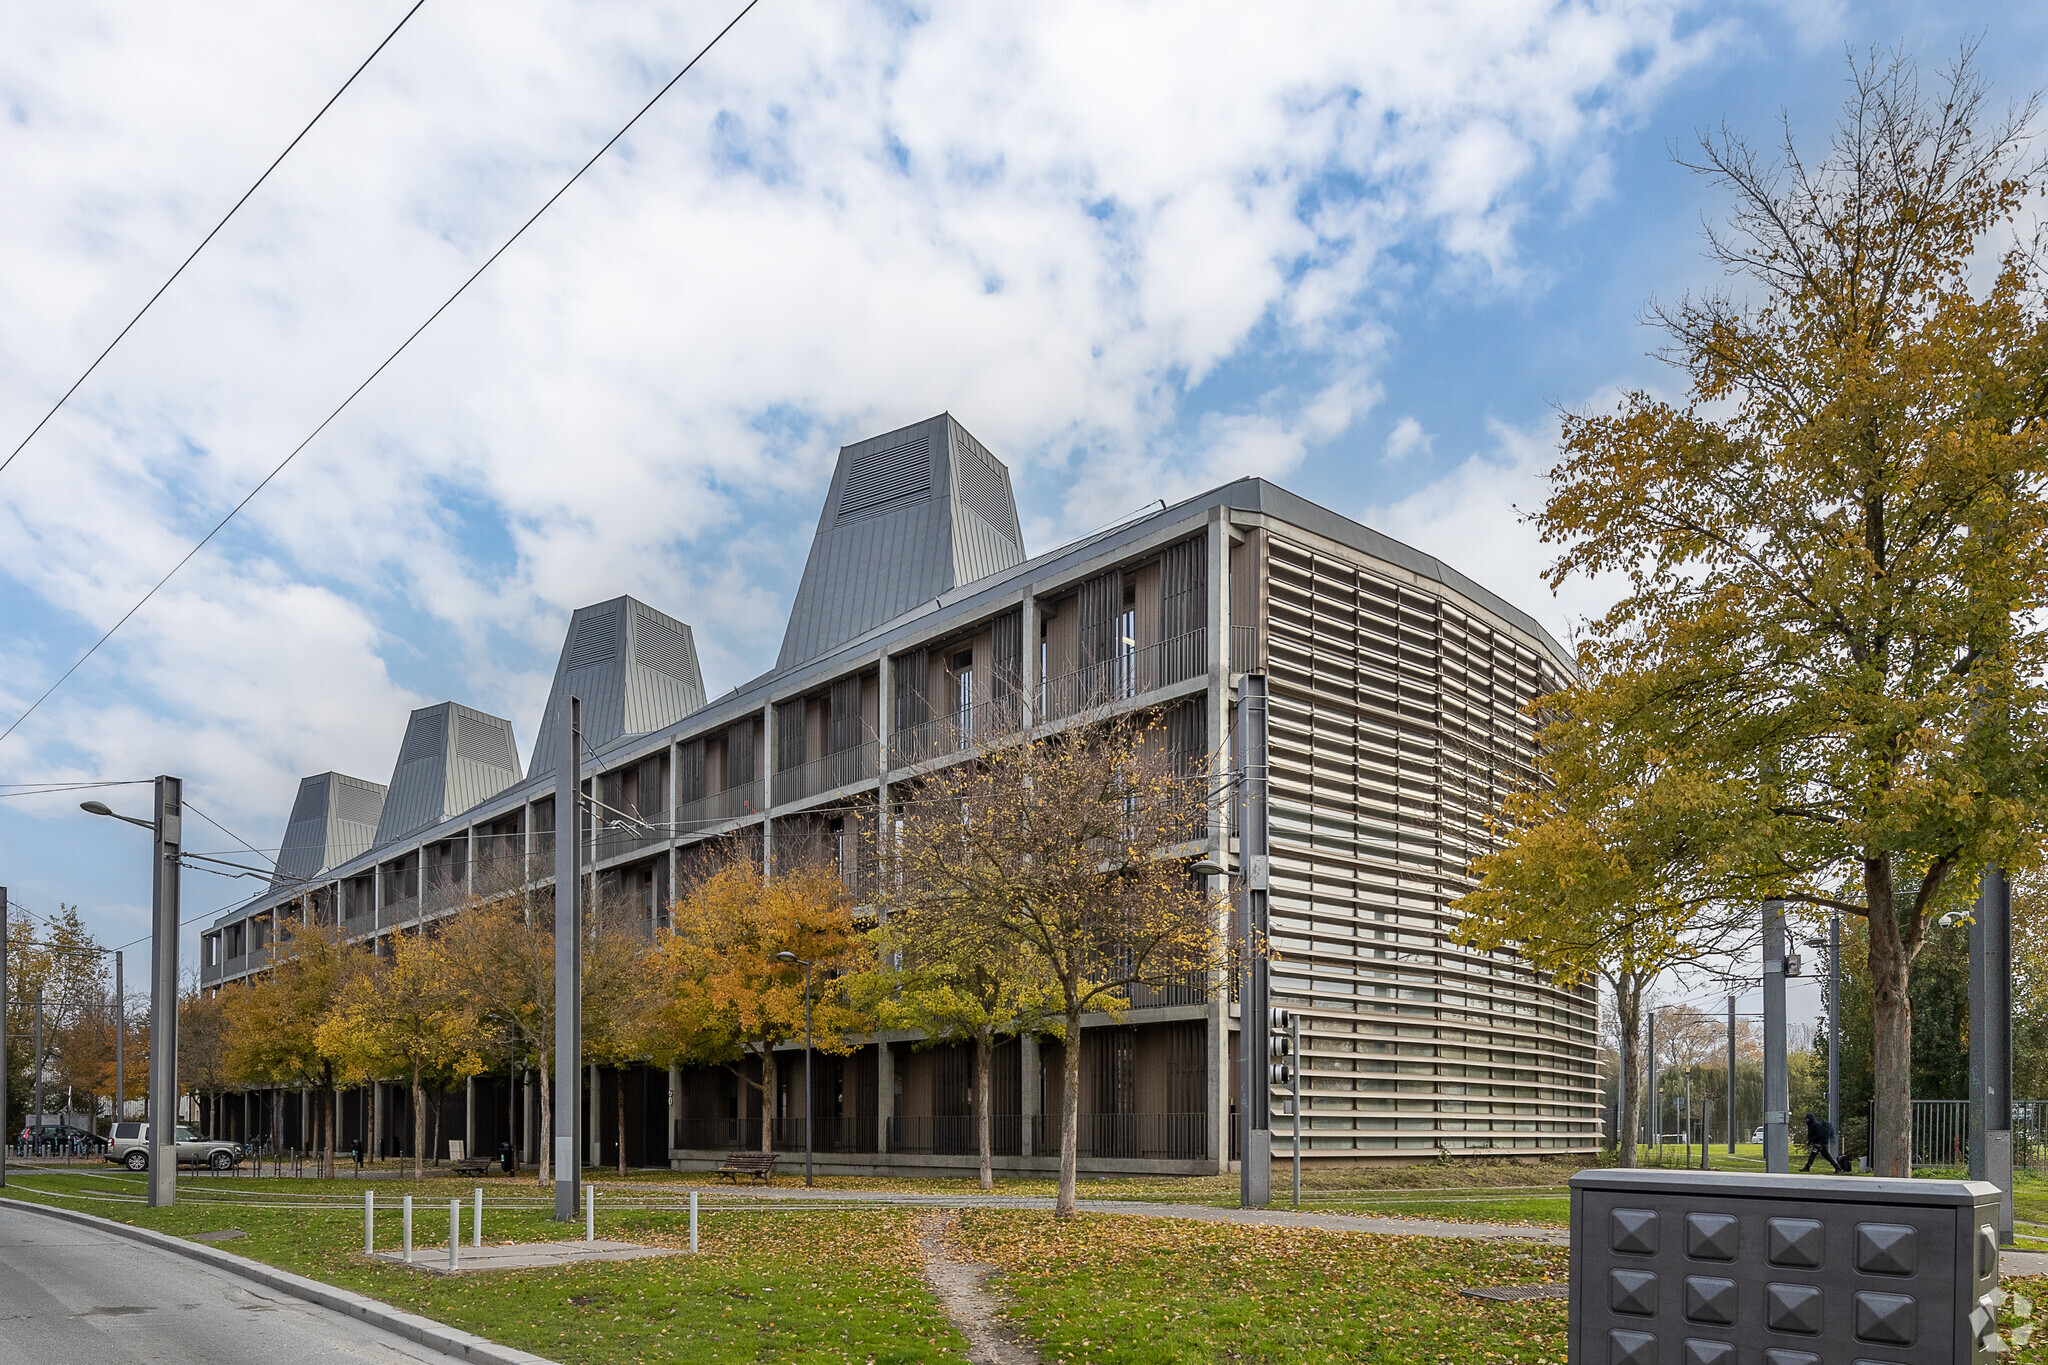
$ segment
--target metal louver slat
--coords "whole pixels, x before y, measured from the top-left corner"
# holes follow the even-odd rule
[[[928,438],[923,434],[892,448],[857,454],[849,464],[836,518],[839,523],[879,514],[929,496],[931,475]]]

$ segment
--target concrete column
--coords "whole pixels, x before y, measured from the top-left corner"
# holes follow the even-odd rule
[[[520,1148],[538,1163],[538,1141],[534,1126],[534,1098],[531,1071],[522,1073],[520,1084]]]
[[[680,1067],[672,1064],[668,1069],[667,1111],[669,1120],[667,1141],[671,1149],[675,1146],[676,1127],[681,1118],[681,1082]]]
[[[878,1039],[875,1045],[877,1049],[877,1153],[885,1155],[889,1152],[888,1133],[889,1121],[895,1116],[895,1076],[893,1048],[889,1043]]]
[[[1207,584],[1206,616],[1208,668],[1206,743],[1211,762],[1209,836],[1218,863],[1228,867],[1229,813],[1235,796],[1221,789],[1231,775],[1228,746],[1232,701],[1230,644],[1230,515],[1228,507],[1211,508],[1206,532]],[[1206,1093],[1210,1151],[1217,1174],[1228,1171],[1230,1146],[1229,1065],[1230,1007],[1227,990],[1210,997]],[[1210,892],[1219,898],[1219,931],[1228,934],[1229,878],[1210,878]]]
[[[589,1153],[589,1164],[594,1167],[604,1166],[601,1136],[602,1104],[601,1080],[597,1065],[593,1063],[586,1068],[586,1093],[584,1097],[587,1129],[589,1133],[588,1149]]]
[[[370,1086],[371,1118],[370,1146],[373,1155],[380,1158],[385,1155],[386,1115],[384,1088],[382,1082],[372,1082]]]
[[[471,1076],[466,1080],[465,1095],[465,1155],[472,1157],[476,1156],[477,1132],[476,1078]]]
[[[772,810],[776,802],[775,782],[777,755],[777,734],[775,704],[771,699],[762,706],[763,725],[762,730],[763,741],[758,755],[761,773],[763,812],[762,833],[762,868],[764,878],[771,878],[773,874]]]
[[[1026,1033],[1020,1037],[1021,1098],[1020,1102],[1021,1156],[1028,1158],[1035,1155],[1035,1121],[1040,1109],[1041,1065],[1038,1035]],[[1034,654],[1036,641],[1032,640],[1030,652]],[[1027,622],[1033,618],[1027,614]]]

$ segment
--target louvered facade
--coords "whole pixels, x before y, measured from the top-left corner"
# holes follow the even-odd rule
[[[580,608],[569,621],[546,715],[563,694],[582,700],[586,789],[604,817],[581,822],[601,894],[637,907],[658,933],[677,889],[736,848],[774,868],[791,859],[833,858],[856,893],[872,873],[871,833],[932,765],[964,761],[1021,730],[1085,724],[1103,706],[1156,712],[1172,752],[1194,766],[1227,749],[1242,677],[1263,673],[1270,693],[1273,999],[1305,1019],[1304,1156],[1339,1163],[1590,1149],[1597,1145],[1593,996],[1554,988],[1511,953],[1473,954],[1450,944],[1458,904],[1505,795],[1536,778],[1529,703],[1563,681],[1570,659],[1533,619],[1439,561],[1257,479],[1236,482],[1026,559],[1008,470],[946,414],[841,450],[775,669],[707,700],[689,626],[628,597]],[[202,982],[214,988],[263,968],[264,923],[281,914],[314,914],[369,942],[458,909],[464,896],[549,877],[558,829],[550,720],[544,718],[522,778],[508,725],[450,702],[413,715],[367,852],[347,853],[304,792],[286,838],[290,876],[210,930]],[[1083,1034],[1081,1164],[1090,1171],[1216,1172],[1231,1162],[1239,1020],[1224,982],[1139,991],[1124,1019],[1092,1021]],[[818,1064],[815,1090],[777,1095],[775,1146],[800,1146],[807,1105],[826,1170],[961,1169],[972,1162],[974,1122],[959,1053],[887,1034]],[[623,1086],[630,1119],[619,1133],[606,1097],[594,1119],[602,1161],[623,1141],[633,1161],[691,1167],[760,1141],[759,1122],[724,1069],[627,1070],[600,1086]],[[1022,1038],[998,1051],[992,1123],[1000,1166],[1043,1172],[1053,1162],[1059,1043]],[[532,1102],[485,1078],[468,1122],[487,1149],[503,1134],[533,1151]],[[1221,810],[1181,853],[1241,858]],[[1291,1120],[1275,1112],[1274,1154],[1285,1160]]]

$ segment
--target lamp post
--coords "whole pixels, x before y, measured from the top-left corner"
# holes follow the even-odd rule
[[[182,779],[162,774],[155,779],[153,822],[118,814],[97,800],[80,803],[86,813],[117,819],[153,831],[152,870],[151,1059],[149,1081],[149,1207],[163,1207],[176,1204],[176,1149],[178,954],[182,836]]]
[[[796,956],[793,952],[784,951],[776,954],[780,960],[802,965],[805,969],[804,1001],[805,1023],[804,1073],[805,1079],[804,1104],[805,1158],[806,1187],[814,1186],[814,1167],[812,1121],[814,1109],[811,1060],[812,1032],[811,985],[813,962]]]

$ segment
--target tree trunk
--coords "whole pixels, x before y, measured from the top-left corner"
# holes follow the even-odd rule
[[[979,1186],[985,1192],[992,1190],[992,1061],[994,1042],[993,1035],[985,1031],[975,1039],[975,1100],[978,1136],[979,1170]]]
[[[617,1173],[622,1177],[627,1174],[626,1145],[626,1119],[625,1068],[615,1068],[615,1109],[617,1140]]]
[[[534,1086],[539,1094],[541,1107],[540,1118],[539,1149],[536,1154],[539,1185],[545,1187],[551,1183],[552,1127],[552,1103],[548,1083],[549,1072],[547,1055],[542,1052]]]
[[[761,1085],[761,1111],[762,1119],[761,1152],[769,1154],[773,1153],[774,1122],[775,1118],[774,1109],[778,1073],[772,1045],[764,1044],[762,1048]]]
[[[1911,1005],[1908,991],[1911,956],[1898,923],[1888,858],[1865,862],[1869,952],[1868,961],[1872,990],[1875,1127],[1868,1140],[1874,1173],[1889,1178],[1911,1178]]]
[[[1057,1218],[1071,1218],[1077,1215],[1077,1159],[1079,1080],[1081,1049],[1080,1011],[1071,1009],[1066,1015],[1062,1054],[1062,1103],[1059,1178],[1055,1212]]]
[[[1643,981],[1640,976],[1630,973],[1619,973],[1612,982],[1615,993],[1617,1023],[1620,1036],[1616,1131],[1617,1164],[1623,1168],[1634,1168],[1639,1162],[1635,1138],[1641,1099],[1637,1079],[1640,1068],[1640,1031]]]
[[[416,1060],[413,1069],[411,1090],[413,1113],[413,1127],[414,1145],[413,1162],[415,1179],[423,1179],[426,1132],[426,1118],[423,1101],[424,1092],[420,1080],[419,1067]]]

